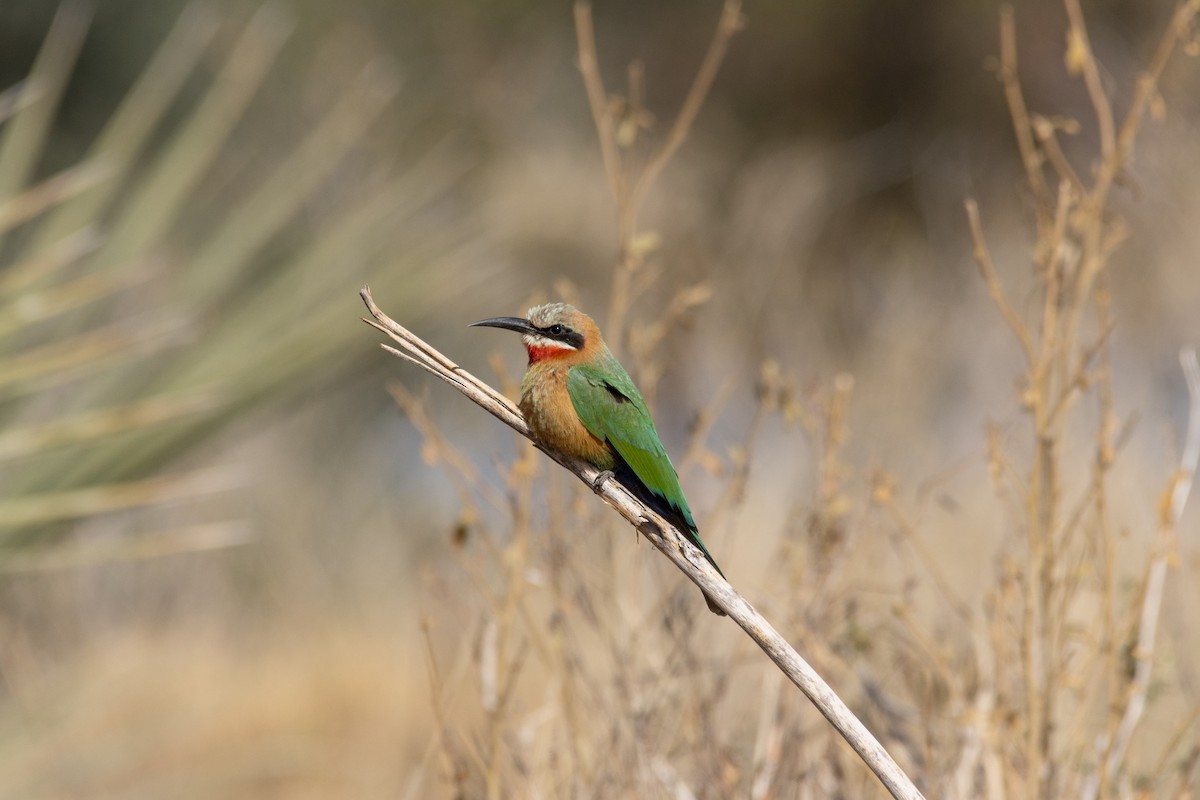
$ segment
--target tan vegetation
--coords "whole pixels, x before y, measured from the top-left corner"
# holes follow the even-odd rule
[[[189,11],[82,165],[41,181],[33,166],[87,25],[71,6],[52,30],[30,81],[0,103],[0,224],[6,236],[0,280],[0,385],[4,394],[0,651],[0,797],[877,797],[884,791],[852,750],[739,631],[708,613],[688,583],[586,488],[516,436],[510,445],[405,368],[388,388],[422,441],[389,467],[405,431],[363,443],[352,461],[327,443],[364,435],[344,396],[317,411],[281,406],[276,393],[337,370],[344,353],[370,349],[348,300],[367,277],[388,312],[417,331],[453,306],[451,330],[540,291],[483,266],[477,238],[452,215],[430,212],[462,179],[462,162],[435,148],[383,177],[363,178],[369,126],[397,91],[378,64],[254,176],[207,211],[202,236],[188,226],[290,24],[270,10],[239,26]],[[946,298],[889,297],[877,307],[883,333],[860,358],[840,360],[804,319],[755,348],[731,331],[768,331],[747,298],[761,280],[768,303],[792,296],[770,257],[806,241],[798,199],[784,212],[763,200],[778,184],[831,187],[794,151],[746,173],[744,192],[727,200],[737,246],[695,257],[712,269],[687,269],[671,238],[704,206],[688,188],[705,185],[701,103],[742,16],[730,2],[675,124],[650,124],[641,65],[628,68],[628,89],[614,99],[599,76],[610,68],[586,6],[575,7],[584,86],[601,142],[594,170],[547,149],[579,197],[527,192],[505,171],[483,213],[489,219],[584,219],[574,234],[616,242],[602,278],[545,278],[555,295],[606,313],[606,334],[652,403],[707,542],[737,588],[819,670],[929,797],[1191,797],[1198,782],[1200,699],[1196,693],[1195,552],[1184,513],[1200,444],[1200,381],[1193,353],[1171,385],[1177,407],[1191,408],[1189,430],[1164,431],[1161,410],[1128,406],[1135,359],[1122,353],[1128,248],[1143,234],[1129,197],[1139,148],[1182,148],[1169,126],[1168,68],[1196,46],[1196,0],[1178,5],[1139,73],[1105,72],[1078,0],[1064,0],[1064,67],[1093,117],[1073,120],[1026,97],[1027,65],[1013,11],[1000,13],[996,68],[1025,178],[1016,214],[989,182],[976,187],[959,222],[981,276],[964,306],[933,322],[922,318]],[[928,362],[955,359],[982,389],[948,396]],[[943,442],[931,408],[969,421],[969,444]],[[504,350],[490,361],[495,381],[512,397],[518,356]],[[904,237],[870,231],[905,259],[927,252]],[[607,188],[616,202],[612,226],[597,223],[596,196]],[[200,101],[178,92],[195,69],[208,78]],[[270,413],[236,420],[268,397]]]

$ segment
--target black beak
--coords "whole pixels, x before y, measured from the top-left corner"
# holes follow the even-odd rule
[[[524,334],[537,334],[538,330],[527,319],[512,317],[498,317],[482,320],[477,322],[471,323],[470,327],[481,326],[499,328],[515,331]]]

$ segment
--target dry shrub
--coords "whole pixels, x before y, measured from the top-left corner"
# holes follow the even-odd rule
[[[1112,473],[1133,427],[1114,407],[1109,349],[1114,330],[1108,261],[1128,231],[1111,207],[1111,194],[1126,172],[1143,119],[1161,106],[1157,82],[1175,49],[1191,41],[1198,2],[1181,3],[1118,121],[1076,0],[1067,0],[1067,68],[1081,79],[1096,115],[1099,151],[1085,169],[1071,164],[1058,141],[1081,124],[1029,112],[1021,91],[1011,9],[1002,12],[1000,72],[1028,182],[1036,300],[1014,307],[991,258],[977,203],[967,201],[967,219],[983,280],[1024,358],[1017,422],[987,425],[986,464],[994,493],[990,512],[1005,531],[994,558],[963,581],[932,544],[924,525],[938,492],[907,492],[912,479],[847,461],[852,378],[839,374],[823,388],[805,390],[771,363],[763,364],[752,413],[739,440],[715,445],[712,428],[730,394],[720,389],[696,419],[676,465],[697,502],[703,534],[717,555],[751,548],[761,573],[751,585],[734,569],[734,584],[777,623],[854,707],[930,797],[1187,796],[1195,778],[1197,701],[1182,675],[1152,672],[1164,656],[1156,635],[1178,522],[1194,473],[1200,430],[1194,419],[1179,468],[1165,467],[1158,519],[1118,519],[1112,498]],[[393,393],[426,437],[426,461],[443,466],[459,488],[464,511],[454,538],[456,569],[426,575],[425,624],[437,731],[416,792],[438,785],[453,796],[753,797],[878,795],[881,788],[845,744],[746,642],[708,616],[692,591],[640,547],[596,500],[518,440],[519,457],[498,466],[499,484],[473,468],[419,398],[397,386]],[[583,73],[618,211],[619,249],[606,330],[649,397],[655,397],[664,332],[709,298],[704,284],[665,295],[655,288],[654,235],[636,229],[644,163],[655,173],[686,134],[671,128],[659,150],[641,149],[640,68],[631,66],[629,95],[610,101],[602,86],[586,6],[576,6]],[[817,455],[812,482],[782,498],[755,496],[751,474],[761,439],[797,430]],[[710,57],[737,26],[737,5],[728,3]],[[1200,378],[1193,355],[1183,357],[1195,412],[1200,405]],[[656,309],[641,322],[630,311],[639,302]],[[1120,541],[1124,529],[1146,532],[1133,543]],[[498,378],[512,390],[516,379],[497,366]],[[557,293],[573,301],[575,287],[560,285]],[[711,79],[707,58],[696,85]],[[680,119],[696,111],[691,96]],[[766,475],[773,488],[790,482]]]

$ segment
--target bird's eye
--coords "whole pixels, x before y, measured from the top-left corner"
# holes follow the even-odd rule
[[[563,335],[566,331],[565,327],[560,324],[554,324],[547,329],[547,332],[555,336]]]

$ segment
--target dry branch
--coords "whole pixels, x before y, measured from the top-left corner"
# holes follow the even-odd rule
[[[587,484],[670,560],[735,621],[834,726],[896,799],[913,800],[924,797],[884,748],[817,673],[753,606],[724,581],[683,535],[612,479],[611,473],[603,473],[589,465],[542,447],[533,441],[536,446]],[[373,319],[363,320],[391,338],[400,348],[382,345],[383,349],[417,365],[458,389],[467,397],[520,434],[533,440],[521,414],[510,401],[457,365],[383,313],[375,303],[367,286],[359,292]]]
[[[978,205],[973,198],[968,198],[965,203],[974,249],[974,256],[993,300],[1022,347],[1027,363],[1031,368],[1036,360],[1032,339],[1027,328],[1009,302],[998,278],[987,247],[979,217]]]
[[[1006,4],[1000,8],[1000,34],[1001,66],[999,74],[1014,127],[1014,132],[1030,188],[1034,195],[1040,224],[1043,223],[1050,196],[1042,170],[1042,158],[1035,145],[1028,113],[1019,79],[1015,26],[1012,7]]]
[[[643,265],[646,248],[637,231],[637,216],[646,195],[662,171],[685,141],[710,89],[734,35],[743,25],[741,0],[725,0],[712,38],[681,107],[664,140],[643,163],[628,142],[622,142],[611,100],[600,70],[590,3],[585,0],[577,0],[574,8],[580,69],[597,133],[606,174],[616,205],[620,255],[614,275],[607,329],[614,332],[623,331],[625,314],[637,292],[633,279]],[[641,109],[644,75],[640,66],[635,63],[629,69],[630,85],[628,105],[633,114],[635,130]],[[610,346],[620,348],[621,341],[610,338]]]
[[[1145,710],[1152,671],[1158,624],[1174,535],[1190,494],[1200,457],[1200,366],[1195,349],[1186,347],[1180,354],[1180,362],[1185,376],[1189,398],[1189,415],[1180,467],[1164,497],[1157,552],[1148,567],[1141,609],[1138,616],[1137,637],[1133,652],[1136,662],[1123,714],[1115,735],[1102,749],[1099,769],[1088,778],[1081,795],[1086,800],[1096,797],[1103,779],[1112,779],[1123,766],[1126,753]]]

